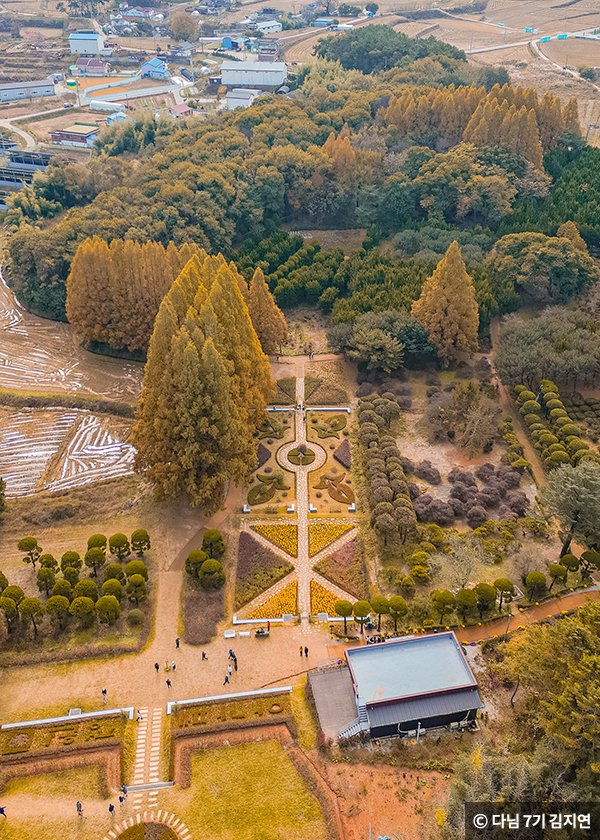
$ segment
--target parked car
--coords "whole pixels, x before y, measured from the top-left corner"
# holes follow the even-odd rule
[[[64,102],[66,103],[63,103],[63,108],[70,108],[74,107],[73,103],[68,102]]]

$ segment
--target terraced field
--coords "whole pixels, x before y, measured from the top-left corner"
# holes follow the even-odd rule
[[[101,417],[81,411],[65,409],[24,409],[20,410],[0,409],[0,474],[6,482],[8,497],[31,495],[42,489],[59,490],[94,481],[125,475],[133,471],[134,448],[126,442],[131,430],[131,423],[106,416]]]

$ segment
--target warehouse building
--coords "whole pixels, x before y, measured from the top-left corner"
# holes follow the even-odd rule
[[[93,56],[96,55],[112,55],[112,50],[105,48],[103,35],[91,30],[89,31],[83,31],[72,33],[69,37],[69,45],[72,54],[87,55]]]
[[[53,130],[50,135],[53,144],[60,145],[87,148],[91,148],[94,140],[98,135],[101,129],[97,124],[81,123],[76,123],[66,128]]]
[[[240,107],[247,108],[251,106],[255,100],[261,95],[262,91],[254,89],[234,89],[227,92],[226,97],[227,110],[233,110]]]
[[[483,708],[476,681],[453,631],[434,635],[395,639],[379,644],[347,649],[345,653],[347,668],[326,669],[310,673],[309,677],[323,731],[330,737],[346,738],[367,732],[370,738],[402,737],[415,738],[432,729],[460,730],[473,724],[478,709]]]
[[[282,24],[275,20],[269,20],[267,21],[263,21],[256,24],[257,29],[264,35],[283,31],[282,30]]]
[[[236,86],[260,88],[276,88],[281,86],[287,78],[287,68],[285,62],[246,62],[224,61],[221,67],[221,74],[222,84],[226,86]]]
[[[17,82],[0,85],[0,101],[7,101],[23,99],[30,99],[34,97],[49,96],[55,96],[54,82],[50,79],[46,79],[41,81],[21,82]]]

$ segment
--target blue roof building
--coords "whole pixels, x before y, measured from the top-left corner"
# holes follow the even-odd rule
[[[148,78],[167,80],[170,78],[167,62],[157,57],[154,57],[143,64],[141,68],[141,75]]]

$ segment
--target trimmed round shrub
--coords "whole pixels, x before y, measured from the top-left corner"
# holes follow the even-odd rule
[[[523,391],[527,391],[528,390],[525,385],[519,384],[520,385],[515,385],[512,390],[513,399],[520,395]]]
[[[558,388],[552,380],[544,379],[540,381],[540,386],[543,392],[543,393],[552,392],[558,393]]]
[[[560,428],[572,423],[572,421],[567,417],[560,417],[555,421],[555,425]]]
[[[538,442],[545,446],[548,446],[553,443],[558,443],[558,438],[554,435],[549,432],[547,432],[540,435],[538,439]]]
[[[415,466],[413,472],[419,478],[435,486],[439,485],[441,482],[441,476],[439,471],[428,460],[424,460]]]
[[[548,447],[548,451],[551,455],[552,454],[556,452],[565,452],[565,446],[561,443],[554,443],[556,444],[552,444]]]
[[[567,443],[567,448],[568,452],[572,455],[577,451],[583,449],[589,449],[589,445],[585,442],[579,438],[575,438]]]
[[[469,509],[466,514],[466,520],[469,526],[474,529],[480,527],[488,519],[488,515],[486,511],[483,507],[476,506]]]
[[[520,404],[520,414],[525,415],[531,413],[540,413],[541,407],[539,403],[534,399],[530,399]]]
[[[467,487],[469,486],[476,487],[477,483],[475,477],[469,472],[456,467],[449,472],[448,477],[448,482],[452,484],[460,483]]]
[[[434,499],[427,509],[427,516],[428,520],[441,526],[448,525],[454,522],[455,515],[453,509],[449,504],[438,499]]]
[[[530,505],[529,501],[526,495],[523,491],[517,490],[507,494],[504,504],[510,509],[514,511],[519,516],[523,516]]]
[[[555,408],[550,411],[550,416],[552,420],[556,420],[561,417],[568,417],[566,410],[563,408]]]
[[[451,507],[454,512],[455,517],[459,518],[463,518],[465,515],[467,510],[467,506],[464,502],[457,498],[449,498],[447,504]]]
[[[137,608],[133,608],[135,609],[130,610],[127,616],[127,621],[130,626],[139,626],[143,624],[144,620],[144,614],[142,610]]]
[[[502,519],[508,519],[513,520],[518,519],[518,515],[510,508],[503,505],[499,508],[498,512],[498,516]]]
[[[402,468],[406,474],[414,474],[415,465],[410,459],[402,455],[400,459],[401,460]]]
[[[546,469],[552,469],[561,464],[571,463],[571,459],[566,451],[562,450],[553,452],[549,457],[544,460],[544,465]]]
[[[412,501],[416,499],[420,496],[420,489],[417,484],[413,482],[409,482],[407,486],[408,486],[408,492]]]
[[[483,483],[487,483],[491,477],[495,476],[495,469],[494,465],[488,462],[476,468],[475,473],[476,478],[483,482]]]
[[[524,416],[523,420],[530,429],[533,425],[537,425],[539,420],[539,415],[533,413],[529,413]],[[505,439],[508,439],[509,435],[505,435]]]
[[[561,409],[565,409],[564,403],[559,399],[553,397],[545,401],[546,408],[550,411],[557,408]]]
[[[131,560],[125,567],[125,573],[129,579],[134,575],[141,575],[146,582],[148,579],[148,569],[144,562],[140,560]]]
[[[524,403],[528,401],[535,401],[535,395],[531,390],[524,389],[517,395],[516,402],[519,407],[523,406]]]

